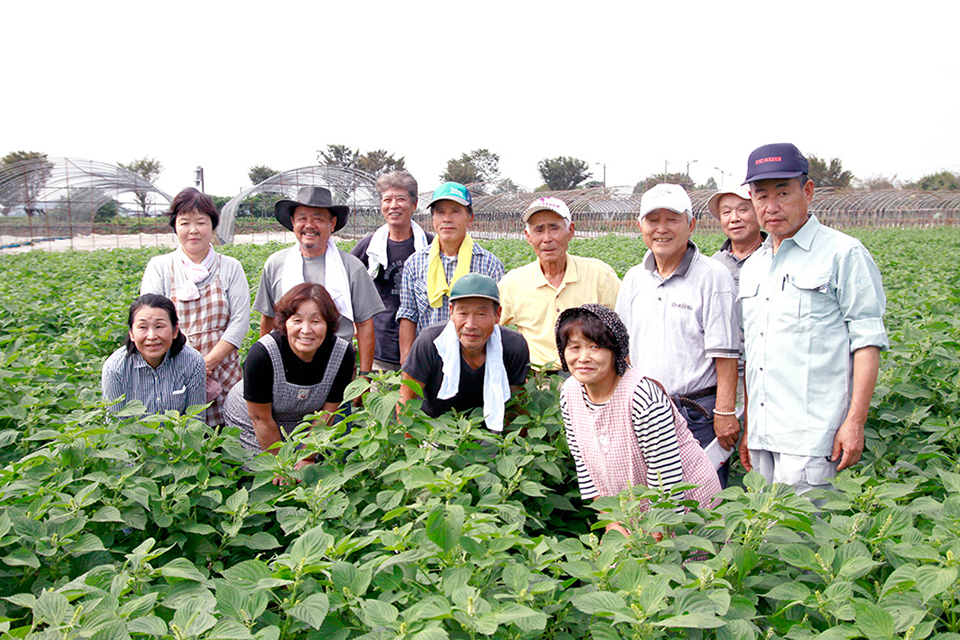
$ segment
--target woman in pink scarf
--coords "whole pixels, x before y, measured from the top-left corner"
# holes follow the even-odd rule
[[[168,297],[175,303],[181,330],[187,337],[189,344],[203,355],[207,374],[207,401],[213,403],[205,414],[209,425],[223,424],[222,408],[227,392],[242,378],[237,352],[249,328],[250,304],[248,281],[239,260],[216,253],[212,245],[219,215],[210,197],[192,188],[186,188],[174,198],[169,214],[169,222],[181,245],[173,252],[152,258],[148,264],[141,283],[140,294],[157,293]]]

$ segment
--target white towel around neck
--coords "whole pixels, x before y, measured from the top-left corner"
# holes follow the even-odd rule
[[[193,262],[179,246],[174,252],[174,260],[179,262],[179,269],[174,269],[174,284],[178,301],[190,301],[199,299],[200,295],[197,284],[208,277],[213,268],[214,262],[217,255],[211,244],[204,259],[199,263]]]
[[[486,357],[484,369],[483,410],[484,420],[488,429],[501,433],[504,425],[505,405],[511,394],[503,357],[503,348],[500,327],[496,326],[486,345]],[[453,397],[458,393],[460,380],[461,366],[460,344],[453,321],[449,319],[443,330],[433,342],[442,361],[443,380],[438,395],[438,399],[445,400]]]
[[[368,246],[367,251],[368,272],[372,279],[376,278],[381,269],[385,269],[388,265],[387,247],[389,232],[389,225],[384,224],[375,231]],[[428,246],[427,236],[423,229],[416,222],[411,220],[411,225],[415,246],[415,251],[420,251]]]
[[[327,240],[327,247],[324,256],[324,281],[323,285],[331,296],[341,316],[353,322],[353,307],[348,277],[341,255],[332,238]],[[304,282],[304,261],[298,243],[288,250],[284,260],[281,277],[281,289],[283,295],[295,286]]]

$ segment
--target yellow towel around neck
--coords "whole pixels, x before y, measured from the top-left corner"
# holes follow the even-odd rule
[[[451,287],[459,278],[469,273],[474,243],[470,235],[466,235],[458,251],[458,262],[452,280],[448,283],[445,275],[440,252],[440,237],[435,237],[430,247],[427,278],[427,290],[428,300],[432,308],[440,308],[444,296],[448,295]]]

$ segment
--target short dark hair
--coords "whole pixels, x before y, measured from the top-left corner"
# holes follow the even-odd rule
[[[207,215],[211,220],[213,228],[216,229],[219,223],[219,214],[211,198],[192,187],[188,187],[177,194],[171,204],[170,212],[168,212],[169,224],[170,228],[175,228],[176,220],[179,214],[194,211]]]
[[[805,173],[798,176],[798,180],[801,188],[804,188],[806,184],[809,180],[809,175]]]
[[[128,318],[128,333],[125,344],[128,357],[137,351],[136,345],[130,337],[129,332],[132,328],[136,313],[143,307],[162,309],[167,312],[168,317],[173,327],[178,329],[178,315],[174,303],[168,298],[159,294],[143,294],[134,300],[129,309]],[[187,341],[183,331],[178,331],[178,335],[174,340],[168,352],[170,358],[176,357],[182,350]]]
[[[569,313],[561,319],[557,332],[557,338],[559,354],[565,365],[564,353],[571,335],[578,330],[585,338],[602,348],[610,350],[613,354],[618,375],[622,375],[626,370],[626,359],[622,356],[623,346],[615,334],[612,328],[599,317],[588,310],[577,313]]]
[[[276,302],[275,307],[274,327],[283,335],[287,335],[285,325],[286,321],[296,313],[298,308],[306,301],[312,301],[316,303],[326,324],[328,334],[335,334],[339,327],[340,314],[332,298],[323,285],[315,283],[301,283],[292,288]]]

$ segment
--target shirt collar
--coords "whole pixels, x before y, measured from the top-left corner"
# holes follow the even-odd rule
[[[562,282],[565,285],[579,280],[579,272],[578,267],[573,257],[568,252],[566,255],[566,266],[564,276]],[[537,259],[533,279],[535,287],[550,286],[543,272],[538,260]]]
[[[781,245],[785,242],[791,241],[805,251],[809,251],[816,235],[822,225],[814,214],[810,214],[809,218],[797,232],[791,237],[784,240]],[[769,245],[772,251],[772,235],[765,240],[764,245]]]
[[[696,258],[699,253],[698,246],[688,239],[687,249],[684,256],[680,264],[677,268],[669,277],[684,277],[690,266]],[[656,260],[652,251],[649,249],[644,259],[644,265],[646,269],[652,273],[657,273]]]
[[[133,358],[133,367],[136,369],[148,368],[152,370],[154,369],[150,364],[146,362],[141,353],[137,349],[129,356]],[[164,355],[164,357],[157,369],[163,368],[170,358],[170,351],[168,350]]]
[[[728,237],[723,243],[720,248],[720,252],[725,252],[736,258],[732,251],[732,242]],[[760,232],[761,238],[761,246],[762,246],[768,235],[767,233],[761,230]],[[748,256],[739,261],[747,260]]]

